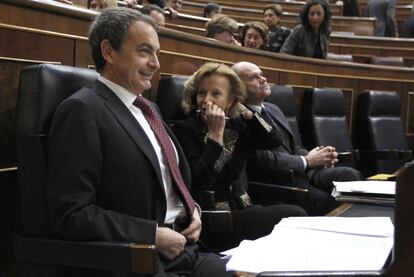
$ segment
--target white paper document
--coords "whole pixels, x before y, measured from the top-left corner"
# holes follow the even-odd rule
[[[337,192],[354,192],[367,193],[378,194],[395,195],[395,187],[396,181],[357,181],[337,182],[333,182],[335,188]]]
[[[334,182],[334,188],[332,192],[332,196],[339,201],[355,202],[364,203],[373,203],[390,205],[394,205],[395,201],[395,181],[349,181],[347,182]]]
[[[270,235],[254,241],[242,242],[239,247],[231,251],[232,256],[227,265],[227,269],[255,273],[266,271],[323,271],[330,270],[334,271],[359,270],[378,270],[382,268],[393,246],[393,226],[389,218],[378,217],[374,218],[359,218],[319,217],[296,217],[282,220],[274,229]]]

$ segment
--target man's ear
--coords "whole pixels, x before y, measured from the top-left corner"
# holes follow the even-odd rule
[[[113,56],[115,51],[112,47],[110,42],[108,42],[110,41],[106,39],[101,42],[100,47],[102,55],[102,56],[108,64],[113,64]]]

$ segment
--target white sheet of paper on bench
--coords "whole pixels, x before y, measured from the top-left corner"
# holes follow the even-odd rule
[[[295,217],[285,218],[274,227],[281,227],[317,230],[329,232],[345,233],[357,235],[368,236],[389,237],[393,237],[394,231],[394,227],[390,218],[378,217],[322,217]]]
[[[303,218],[294,218],[275,226],[274,230],[270,235],[252,242],[243,243],[232,253],[232,257],[227,264],[227,269],[255,273],[266,271],[311,271],[338,270],[342,271],[353,270],[381,270],[393,246],[393,236],[380,236],[356,235],[351,233],[367,233],[356,228],[350,233],[312,229],[313,224],[305,228],[307,219]],[[389,218],[375,218],[377,226],[382,226],[387,230],[394,229]],[[330,227],[334,217],[325,217],[325,219],[317,218],[318,224],[323,224],[317,229],[323,229],[323,225]],[[346,218],[341,224],[353,224],[357,225],[361,223],[361,218]],[[361,229],[365,228],[366,224],[362,222]],[[372,222],[370,218],[365,218],[368,222]]]
[[[377,181],[371,180],[369,181],[359,181],[337,182],[333,182],[336,191],[340,193],[348,192],[350,193],[354,192],[355,193],[361,193],[374,194],[395,195],[395,187],[396,181]]]

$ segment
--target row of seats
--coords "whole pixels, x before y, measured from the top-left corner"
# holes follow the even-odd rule
[[[352,132],[354,137],[350,137],[345,113],[343,92],[338,89],[314,89],[305,91],[302,100],[302,112],[295,111],[293,88],[286,86],[271,85],[272,94],[265,100],[279,106],[286,116],[298,142],[304,142],[304,146],[310,149],[318,145],[332,145],[341,153],[340,157],[344,163],[358,167],[365,177],[379,172],[384,173],[392,173],[408,160],[412,158],[405,135],[400,113],[400,96],[393,92],[384,92],[372,91],[361,93],[358,98]],[[175,121],[186,117],[181,109],[182,91],[187,77],[168,76],[160,80],[156,102],[159,106],[164,119],[171,124]]]

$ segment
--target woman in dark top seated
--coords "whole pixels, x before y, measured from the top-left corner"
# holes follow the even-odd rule
[[[241,104],[245,98],[245,86],[235,73],[226,65],[214,63],[208,63],[203,66],[185,83],[183,107],[189,114],[188,119],[175,124],[174,131],[182,146],[190,165],[192,173],[192,193],[204,210],[212,210],[231,211],[232,229],[218,235],[213,231],[227,228],[219,224],[213,227],[214,222],[203,222],[203,229],[202,240],[207,242],[207,246],[219,244],[221,249],[237,246],[242,239],[255,239],[270,233],[275,225],[284,217],[307,215],[301,207],[290,205],[261,206],[253,205],[247,191],[247,181],[245,173],[245,166],[248,156],[256,149],[265,149],[275,147],[281,143],[279,131],[257,113],[253,113]],[[207,220],[207,215],[203,218]]]
[[[326,58],[329,44],[330,30],[329,24],[331,16],[328,4],[326,0],[309,0],[302,9],[300,16],[301,24],[300,24],[293,28],[290,34],[285,41],[280,51],[281,53],[285,53],[295,55],[309,57],[324,59]]]
[[[290,29],[283,27],[279,24],[281,17],[283,13],[282,7],[278,4],[270,4],[265,7],[263,11],[264,21],[267,26],[268,26],[268,30],[265,43],[263,49],[274,52],[279,52],[285,40],[290,34]]]

